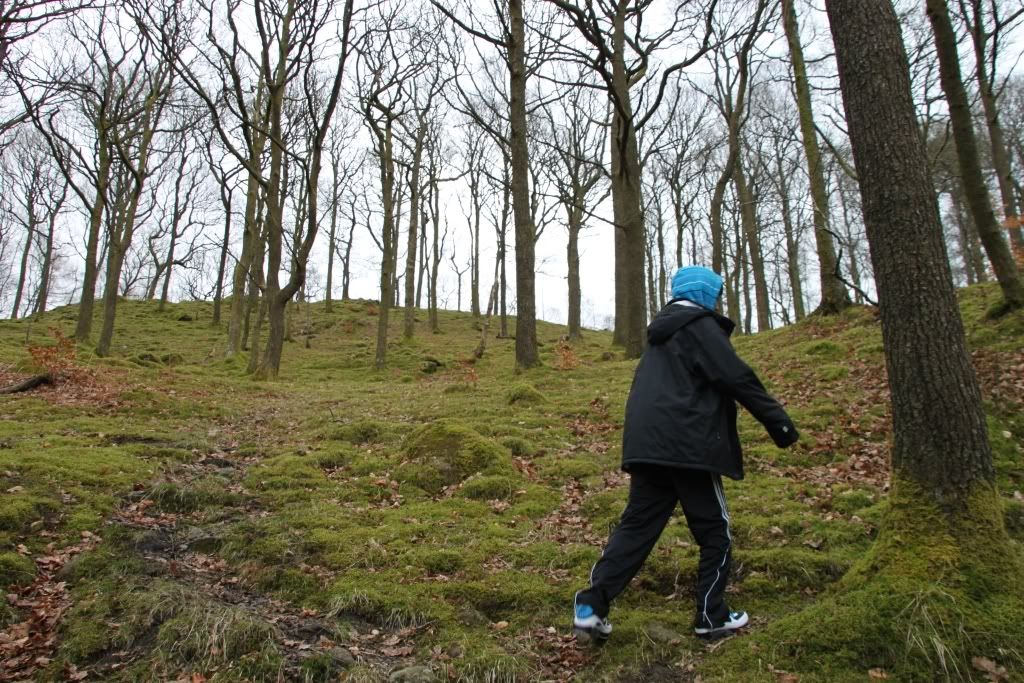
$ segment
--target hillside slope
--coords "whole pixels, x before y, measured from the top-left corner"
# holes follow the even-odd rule
[[[581,587],[625,501],[627,478],[618,471],[621,419],[634,365],[610,352],[610,334],[591,331],[574,347],[560,342],[561,326],[539,324],[543,368],[514,373],[512,339],[491,339],[481,361],[465,363],[479,339],[478,323],[469,314],[441,312],[441,334],[430,334],[423,316],[415,338],[403,341],[395,320],[386,371],[372,371],[376,306],[364,301],[337,303],[329,316],[321,304],[295,306],[279,382],[258,383],[244,375],[245,358],[221,359],[224,332],[209,325],[209,304],[174,304],[161,314],[151,302],[123,302],[111,358],[49,358],[72,369],[69,381],[0,399],[0,581],[11,595],[0,607],[0,681],[31,673],[41,680],[205,680],[210,681],[343,680],[784,680],[770,647],[742,669],[720,669],[719,660],[740,638],[708,646],[689,636],[696,549],[682,520],[674,518],[646,566],[613,610],[614,637],[602,650],[580,649],[568,635],[573,591]],[[788,407],[805,438],[793,449],[779,452],[749,415],[740,419],[749,472],[744,482],[727,482],[736,550],[731,603],[752,613],[751,633],[814,602],[870,547],[886,503],[889,416],[879,328],[872,309],[854,308],[835,320],[817,320],[734,341],[737,348]],[[984,285],[962,292],[962,308],[986,401],[1008,529],[1019,544],[1024,536],[1024,315],[982,320],[998,290]],[[0,385],[33,372],[27,347],[52,345],[51,327],[70,333],[76,311],[71,307],[49,312],[40,322],[0,322]],[[820,680],[864,680],[914,670],[880,652],[876,662],[824,662]],[[999,651],[974,653],[1014,680],[1024,680],[1024,652],[1009,642]],[[983,665],[962,668],[961,677],[988,680]]]

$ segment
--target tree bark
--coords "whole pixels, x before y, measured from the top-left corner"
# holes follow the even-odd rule
[[[225,221],[216,279],[211,325],[218,326],[221,320],[224,278],[226,271],[227,259],[231,234],[232,208],[232,191],[222,184],[220,188],[221,199],[225,214]]]
[[[567,252],[568,274],[568,334],[571,341],[579,340],[582,336],[581,329],[581,299],[580,262],[578,241],[582,223],[581,210],[577,207],[572,207],[569,212]]]
[[[787,260],[787,272],[793,300],[795,320],[799,321],[806,317],[799,260],[799,246],[793,224],[787,174],[784,168],[781,152],[776,153],[776,166],[779,182],[779,192],[781,200],[783,225],[785,236]]]
[[[508,60],[509,70],[511,185],[515,235],[516,261],[516,324],[515,355],[517,368],[530,368],[539,364],[536,327],[535,283],[535,251],[536,231],[530,207],[529,180],[529,160],[526,101],[527,72],[525,62],[526,42],[522,0],[508,0],[510,31],[508,38]]]
[[[39,286],[36,299],[35,312],[40,315],[45,312],[48,304],[53,256],[53,251],[56,221],[59,214],[60,206],[63,202],[63,197],[61,202],[56,206],[50,215],[43,251],[43,261],[41,269]]]
[[[99,237],[105,212],[112,162],[107,145],[106,123],[101,120],[98,124],[97,147],[98,160],[96,174],[96,191],[95,198],[90,209],[90,213],[82,288],[75,333],[75,340],[79,343],[87,343],[91,334],[95,297],[95,289],[98,276],[98,257]]]
[[[807,161],[814,210],[813,215],[820,276],[821,301],[815,312],[826,314],[836,313],[851,304],[846,288],[837,276],[838,264],[833,239],[829,229],[829,217],[828,198],[825,184],[824,171],[814,123],[809,83],[807,77],[795,7],[795,0],[782,0],[784,30],[786,34],[794,75],[796,100],[799,116],[802,140]]]
[[[889,0],[829,0],[826,6],[831,25],[851,143],[861,188],[863,212],[879,295],[883,339],[892,401],[894,434],[892,465],[896,480],[913,482],[936,507],[953,517],[966,510],[979,487],[993,492],[994,472],[979,388],[966,348],[964,331],[952,282],[927,155],[917,127],[907,59],[902,45],[899,22]],[[929,0],[929,14],[935,13],[934,0]]]
[[[945,0],[926,0],[926,11],[933,30],[940,69],[940,80],[949,105],[951,125],[967,201],[981,240],[1002,290],[1003,300],[1001,308],[1003,312],[1024,307],[1024,286],[1021,282],[1012,253],[995,217],[981,167],[968,98],[961,78],[956,39]]]
[[[16,287],[15,295],[10,318],[15,321],[18,317],[22,298],[24,291],[28,273],[28,264],[34,237],[35,213],[34,208],[30,208],[29,212],[25,243],[20,263],[19,274]]]
[[[738,200],[740,204],[740,217],[746,245],[746,252],[749,256],[751,269],[753,273],[758,327],[758,332],[772,329],[768,288],[757,222],[755,199],[749,186],[741,155],[737,160],[734,178]],[[746,280],[747,276],[744,270],[744,291],[747,292]]]
[[[1012,243],[1016,249],[1024,249],[1024,230],[1022,230],[1008,151],[1000,120],[996,94],[993,82],[993,76],[988,72],[987,57],[988,36],[985,30],[983,13],[980,0],[971,0],[972,17],[966,17],[975,55],[975,72],[989,138],[993,166],[996,172],[1004,216],[1004,227],[1008,230]]]

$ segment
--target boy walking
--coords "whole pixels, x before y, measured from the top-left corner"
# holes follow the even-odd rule
[[[730,520],[720,476],[743,479],[742,453],[736,428],[736,401],[762,423],[778,447],[788,447],[798,440],[797,430],[781,405],[769,395],[755,373],[736,354],[728,339],[735,324],[714,311],[724,283],[718,274],[702,266],[681,267],[672,278],[672,299],[648,326],[648,346],[637,367],[625,410],[622,469],[632,475],[627,506],[600,559],[591,571],[590,586],[575,595],[573,632],[580,638],[606,639],[613,629],[607,618],[611,602],[623,591],[642,566],[679,502],[690,530],[700,548],[695,601],[694,634],[713,639],[745,626],[748,621],[747,613],[730,611],[723,598],[731,562]]]

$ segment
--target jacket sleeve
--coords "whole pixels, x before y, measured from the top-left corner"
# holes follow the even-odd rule
[[[796,442],[799,436],[794,424],[782,406],[767,391],[755,373],[736,353],[725,334],[713,319],[705,318],[690,327],[691,334],[696,338],[696,371],[703,375],[712,385],[744,406],[766,429],[777,446],[784,448]]]

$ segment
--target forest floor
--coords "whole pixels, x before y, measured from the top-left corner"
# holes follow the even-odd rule
[[[564,327],[540,323],[542,368],[515,373],[512,340],[490,338],[483,360],[467,363],[481,332],[469,314],[441,312],[440,333],[430,333],[424,312],[412,340],[401,339],[401,315],[393,315],[387,370],[372,370],[377,307],[367,300],[295,306],[279,381],[258,383],[244,373],[246,358],[223,359],[224,331],[210,325],[210,304],[121,303],[112,357],[39,351],[74,329],[75,307],[53,310],[38,321],[0,321],[0,387],[33,375],[39,362],[62,366],[64,381],[0,399],[0,625],[0,680],[208,681],[790,681],[898,679],[899,664],[880,652],[877,661],[830,663],[828,675],[784,670],[770,640],[742,670],[722,670],[715,661],[740,639],[759,637],[770,623],[814,603],[870,547],[887,504],[890,419],[879,328],[873,308],[857,307],[834,319],[809,319],[791,327],[733,340],[738,350],[787,406],[804,437],[795,448],[780,452],[748,415],[740,417],[748,474],[744,482],[726,482],[736,548],[729,603],[752,614],[751,625],[736,637],[708,645],[689,634],[697,551],[681,517],[674,518],[637,579],[613,607],[614,637],[602,648],[580,647],[569,634],[573,593],[582,586],[625,502],[628,478],[619,472],[622,411],[635,365],[612,348],[609,333],[587,331],[581,343],[561,343]],[[999,290],[984,286],[962,291],[962,310],[985,399],[1007,527],[1019,550],[1024,534],[1024,315],[984,320]],[[1024,680],[1024,647],[1010,642],[995,652],[976,652],[959,676],[980,681]]]

